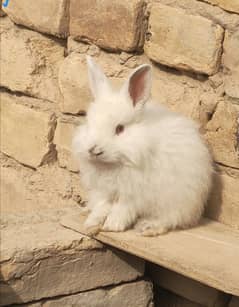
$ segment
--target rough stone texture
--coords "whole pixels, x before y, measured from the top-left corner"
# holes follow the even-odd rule
[[[59,212],[51,210],[47,213],[45,211],[32,215],[27,215],[7,216],[2,220],[1,245],[1,281],[0,285],[2,296],[1,305],[21,303],[62,295],[72,294],[83,291],[134,280],[142,275],[144,271],[144,261],[119,251],[103,248],[101,244],[78,233],[64,228],[59,225],[58,218],[68,213],[65,209]],[[77,214],[77,207],[73,211]]]
[[[97,0],[72,0],[70,7],[70,35],[74,36],[75,39],[79,40],[90,41],[101,47],[112,50],[119,50],[132,51],[142,47],[144,32],[144,1],[142,0],[123,1],[111,0],[95,1]]]
[[[181,8],[183,9],[189,14],[197,16],[199,15],[211,20],[215,23],[221,25],[222,27],[231,31],[235,31],[238,28],[239,24],[239,15],[237,14],[231,14],[226,11],[225,11],[219,7],[210,5],[210,4],[201,1],[195,0],[152,0],[153,2],[157,2],[177,8]]]
[[[210,145],[212,150],[215,161],[228,166],[232,167],[239,168],[238,134],[239,126],[238,120],[239,116],[239,107],[229,102],[231,101],[221,101],[217,106],[216,110],[212,118],[208,123],[206,127],[206,138]]]
[[[86,66],[85,57],[77,53],[72,53],[67,57],[66,57],[60,68],[59,73],[59,84],[61,92],[63,97],[62,102],[60,106],[62,112],[65,113],[77,114],[85,111],[88,105],[92,98],[89,88],[88,81],[87,67]]]
[[[26,26],[37,31],[54,35],[62,37],[66,37],[68,32],[69,14],[69,0],[43,0],[39,1],[25,0],[17,1],[19,0],[10,0],[8,6],[4,10],[11,19],[13,21],[17,24]]]
[[[239,182],[239,171],[231,171],[227,170],[226,172],[220,173],[216,173],[214,178],[213,183],[214,184],[209,203],[206,209],[206,214],[208,217],[235,228],[239,229],[239,218],[238,220],[239,212],[238,200],[239,198],[239,188],[238,190]]]
[[[217,5],[222,8],[228,11],[232,12],[239,13],[239,4],[238,0],[202,0],[204,1],[214,5]]]
[[[239,59],[238,55],[239,45],[239,30],[236,31],[232,33],[226,30],[223,48],[224,49],[223,58],[223,64],[225,68],[225,71],[227,74],[225,78],[225,91],[228,96],[239,99]]]
[[[85,201],[86,196],[81,186],[78,174],[71,173],[64,169],[57,166],[57,163],[49,165],[45,165],[35,170],[21,165],[14,160],[0,154],[0,161],[1,167],[0,171],[1,177],[0,208],[1,216],[9,213],[20,212],[28,212],[37,211],[44,209],[62,208],[68,206],[80,204],[81,205]]]
[[[65,59],[60,69],[59,76],[59,84],[63,98],[60,108],[63,113],[76,114],[83,114],[87,111],[89,103],[94,99],[90,91],[86,61],[86,54],[84,53],[90,54],[95,57],[95,61],[100,65],[105,74],[110,77],[114,87],[117,86],[121,83],[119,77],[126,74],[130,70],[126,67],[123,67],[119,62],[119,56],[114,54],[109,54],[102,51],[100,53],[94,48],[87,47],[87,45],[76,42],[73,45],[71,42],[69,47],[71,51],[69,55]]]
[[[239,306],[239,297],[233,296],[229,305],[229,307],[235,307]]]
[[[79,167],[77,162],[75,158],[73,157],[72,152],[72,142],[73,136],[77,126],[82,122],[84,121],[84,117],[82,118],[75,118],[71,117],[67,116],[69,117],[62,117],[58,119],[56,132],[55,135],[54,142],[56,145],[58,156],[59,165],[62,167],[65,167],[70,170],[75,172],[79,171]]]
[[[64,297],[58,299],[54,299],[38,303],[37,307],[64,307],[68,306],[81,307],[85,306],[98,307],[128,307],[132,306],[143,307],[153,307],[153,295],[152,286],[150,282],[146,281],[139,281],[118,286],[108,289],[99,289],[95,290]],[[28,304],[23,306],[36,307],[36,304]]]
[[[5,87],[13,91],[21,92],[34,97],[46,99],[50,101],[59,101],[61,97],[58,85],[58,72],[61,61],[64,59],[64,47],[62,46],[54,40],[46,37],[36,32],[20,28],[12,24],[8,18],[0,18],[1,51],[1,55],[0,59],[1,71],[2,76],[0,80],[0,85]]]
[[[1,97],[1,150],[6,154],[13,157],[20,162],[24,164],[35,168],[43,164],[55,159],[55,151],[52,143],[56,122],[55,114],[51,111],[45,112],[31,108],[32,105],[36,105],[39,101],[33,98],[25,97],[20,97],[1,92]],[[40,103],[45,104],[41,100]],[[28,106],[23,104],[28,104]]]
[[[180,69],[189,70],[210,75],[214,74],[218,69],[220,61],[221,47],[223,36],[223,30],[220,26],[205,18],[198,16],[188,15],[184,10],[173,8],[158,3],[151,6],[149,21],[149,31],[147,41],[145,45],[145,51],[151,59],[162,64]]]
[[[147,271],[149,275],[151,280],[157,285],[178,295],[192,302],[201,306],[227,306],[227,304],[230,300],[231,296],[220,291],[214,288],[209,287],[192,279],[186,277],[177,273],[166,269],[160,266],[148,263],[147,267]],[[181,306],[189,306],[183,304]],[[162,306],[164,306],[161,301]]]

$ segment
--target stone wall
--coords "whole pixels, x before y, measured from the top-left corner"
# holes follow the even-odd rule
[[[39,209],[60,208],[81,204],[86,198],[80,184],[78,167],[71,154],[71,140],[74,128],[84,122],[88,104],[92,98],[89,92],[85,59],[86,54],[92,55],[102,67],[115,86],[119,87],[132,69],[143,63],[151,63],[154,76],[152,94],[154,99],[172,109],[196,120],[201,126],[201,131],[209,145],[215,160],[215,172],[214,185],[205,215],[210,218],[239,229],[239,155],[238,117],[239,113],[239,6],[237,0],[134,0],[130,1],[102,0],[43,0],[39,1],[23,0],[10,0],[8,6],[0,9],[0,21],[1,51],[0,61],[1,71],[0,85],[1,107],[1,209],[3,215],[16,212],[30,213]],[[58,301],[45,302],[42,306],[58,306]],[[104,295],[106,301],[111,295],[110,288]],[[82,295],[78,300],[86,299]],[[103,295],[97,292],[96,297]]]

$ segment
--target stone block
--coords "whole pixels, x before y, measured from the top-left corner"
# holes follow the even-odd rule
[[[239,4],[238,0],[202,0],[213,5],[216,5],[224,9],[225,10],[236,13],[239,13]]]
[[[14,23],[21,25],[23,25],[36,31],[54,35],[61,37],[66,37],[68,33],[69,15],[69,0],[43,0],[39,1],[25,0],[17,1],[19,0],[10,0],[8,6],[4,10]]]
[[[220,62],[220,57],[222,49],[223,32],[223,28],[210,20],[200,16],[189,15],[185,10],[174,8],[157,3],[152,5],[150,12],[149,23],[149,28],[145,46],[145,51],[150,58],[154,61],[174,68],[192,71],[205,74],[211,75],[217,72]]]
[[[213,183],[213,187],[210,199],[208,204],[206,208],[206,216],[210,218],[235,228],[239,230],[239,205],[238,207],[239,191],[238,187],[239,185],[239,171],[235,171],[230,174],[224,173],[215,173]]]
[[[152,286],[150,282],[141,280],[143,281],[134,282],[113,287],[106,289],[98,289],[77,294],[49,300],[43,301],[38,305],[32,304],[28,304],[23,306],[34,307],[64,307],[68,306],[81,307],[85,306],[100,307],[112,306],[113,307],[127,307],[131,306],[144,307],[153,307],[153,295]]]
[[[1,33],[0,31],[1,43],[0,47],[1,55],[0,59],[1,73],[0,85],[9,89],[12,91],[19,92],[35,97],[44,99],[55,102],[60,102],[61,96],[58,84],[58,72],[60,64],[64,58],[64,47],[52,39],[42,35],[39,33],[15,26],[8,18],[1,18],[0,23]]]
[[[144,8],[145,4],[143,0],[135,0],[129,1],[125,0],[121,1],[113,0],[105,0],[101,1],[91,0],[72,0],[70,7],[70,33],[75,39],[92,42],[101,47],[106,49],[118,51],[118,50],[131,51],[141,48],[143,44],[145,27]]]
[[[30,215],[23,215],[7,216],[2,220],[1,229],[1,278],[0,289],[2,294],[1,299],[1,306],[12,304],[26,303],[46,298],[67,295],[98,288],[122,283],[132,281],[143,275],[144,271],[144,261],[135,257],[116,250],[103,247],[100,243],[92,239],[86,237],[76,232],[64,228],[59,224],[58,217],[68,213],[62,209],[61,211],[51,210],[48,213],[40,212]],[[76,214],[78,210],[77,207],[73,210]]]
[[[65,59],[61,66],[59,74],[59,84],[61,92],[63,97],[62,102],[60,105],[60,108],[63,113],[70,114],[85,114],[88,108],[89,104],[93,99],[93,97],[90,91],[87,68],[86,61],[86,55],[81,53],[82,49],[85,45],[77,42],[74,46],[74,50],[79,50],[70,53]],[[118,87],[121,82],[120,78],[118,78],[120,74],[130,71],[118,63],[118,55],[106,53],[101,51],[100,54],[95,60],[100,66],[106,75],[111,79],[113,86]]]
[[[235,31],[236,32],[231,33],[228,31],[225,32],[225,35],[223,47],[223,57],[222,57],[224,69],[226,73],[225,80],[225,91],[228,96],[239,99],[239,59],[238,55],[239,45],[239,30]]]
[[[75,172],[79,171],[79,168],[77,160],[74,157],[72,153],[72,142],[73,136],[77,126],[83,122],[84,121],[84,117],[80,118],[73,118],[69,116],[67,117],[62,117],[58,119],[57,123],[56,134],[55,132],[54,143],[56,144],[57,154],[58,159],[60,167],[65,167],[70,170]]]
[[[40,102],[36,99],[27,97],[20,97],[1,92],[1,140],[1,151],[19,161],[19,162],[34,168],[51,161],[55,159],[55,151],[52,143],[56,124],[55,114],[51,111],[42,111],[32,108],[36,103]],[[41,100],[40,103],[44,104]]]
[[[79,114],[80,113],[85,112],[89,103],[92,99],[88,83],[88,78],[86,62],[85,57],[77,53],[72,53],[67,57],[66,57],[60,68],[59,73],[59,84],[61,92],[63,97],[62,102],[60,105],[60,108],[63,113]]]
[[[228,101],[219,102],[213,115],[211,120],[207,123],[206,128],[206,132],[205,136],[212,150],[213,156],[216,162],[220,163],[224,165],[232,167],[239,168],[238,136],[239,126],[238,120],[239,116],[239,107],[233,104]]]
[[[0,185],[0,207],[1,217],[10,213],[22,213],[37,212],[48,209],[58,209],[74,205],[83,203],[86,199],[86,194],[81,185],[78,174],[70,172],[66,169],[58,167],[57,163],[53,163],[49,165],[45,165],[35,170],[20,164],[16,161],[0,153],[0,172],[1,176]]]

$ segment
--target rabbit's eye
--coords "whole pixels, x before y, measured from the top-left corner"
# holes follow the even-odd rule
[[[120,124],[118,125],[117,126],[115,130],[115,133],[118,135],[122,133],[124,130],[124,126]]]

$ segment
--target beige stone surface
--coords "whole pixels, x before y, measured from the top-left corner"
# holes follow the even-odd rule
[[[205,220],[199,225],[191,229],[171,232],[157,237],[142,237],[134,230],[129,230],[125,232],[101,232],[93,236],[98,240],[115,247],[176,272],[227,293],[237,295],[239,294],[239,284],[238,286],[239,274],[238,260],[239,254],[239,232],[221,223]],[[60,219],[62,224],[81,233],[89,232],[84,227],[85,216],[73,214]]]
[[[58,118],[56,131],[54,139],[54,143],[56,144],[57,154],[58,159],[60,167],[65,167],[70,170],[75,172],[79,171],[79,166],[77,161],[72,152],[72,140],[76,129],[80,124],[84,122],[85,118],[84,117],[80,118],[75,118],[68,116],[69,117],[64,117]]]
[[[85,306],[100,307],[128,307],[132,306],[143,307],[153,307],[153,294],[151,282],[142,280],[142,281],[135,282],[124,284],[106,289],[98,289],[86,292],[68,296],[57,299],[52,299],[48,301],[43,302],[38,305],[40,307],[64,307],[68,306],[81,307]],[[36,307],[36,304],[28,304],[23,306]]]
[[[103,247],[100,243],[81,235],[78,233],[61,227],[58,222],[59,217],[67,214],[67,210],[58,211],[50,210],[48,211],[41,211],[36,214],[8,216],[2,219],[1,228],[1,282],[0,286],[2,295],[1,305],[29,302],[43,298],[48,298],[61,295],[66,295],[106,286],[118,284],[135,280],[143,274],[144,270],[144,261],[116,250]],[[77,207],[71,211],[77,213]]]
[[[214,184],[211,197],[206,211],[206,215],[211,218],[220,222],[231,226],[239,230],[239,208],[238,204],[239,196],[239,172],[235,172],[235,174],[229,174],[225,173],[216,173],[214,178],[213,183]]]
[[[228,11],[236,13],[239,13],[239,4],[238,0],[202,0],[204,1],[214,5],[217,5],[222,8]]]
[[[231,167],[239,168],[239,163],[238,140],[238,126],[239,110],[238,106],[234,105],[229,101],[220,101],[213,115],[211,120],[207,123],[205,136],[210,145],[215,161]]]
[[[89,104],[93,99],[89,86],[87,66],[86,63],[86,54],[94,54],[91,53],[93,48],[86,48],[87,45],[78,42],[74,42],[74,45],[70,42],[70,54],[65,59],[60,68],[59,75],[59,85],[63,98],[60,108],[63,113],[72,114],[83,114],[87,111]],[[130,70],[119,63],[119,55],[111,54],[101,51],[93,58],[102,69],[107,76],[111,78],[113,86],[117,86],[124,82],[118,77],[125,76],[128,71]]]
[[[224,68],[226,74],[225,79],[225,91],[227,95],[232,97],[235,98],[239,98],[239,59],[238,55],[239,45],[239,30],[235,31],[236,32],[231,33],[228,31],[226,31],[224,40],[223,49],[224,50],[222,59]]]
[[[69,0],[43,0],[39,1],[25,0],[17,1],[19,0],[10,0],[8,6],[4,10],[12,20],[17,24],[26,26],[37,31],[54,35],[62,37],[66,37],[68,32],[69,16]]]
[[[144,15],[144,1],[142,0],[123,1],[111,0],[95,1],[97,0],[72,0],[70,7],[70,34],[77,39],[92,42],[101,47],[112,50],[119,50],[132,51],[141,47],[143,43],[144,30],[145,26]]]
[[[239,23],[239,15],[237,14],[232,14],[222,9],[218,6],[214,6],[202,1],[194,0],[153,0],[153,2],[158,2],[177,8],[181,8],[183,9],[189,14],[197,16],[199,15],[211,20],[215,23],[220,25],[225,29],[232,31],[234,31],[238,29]]]
[[[39,102],[39,100],[27,97],[20,97],[1,92],[1,151],[24,164],[35,168],[45,163],[47,163],[55,159],[55,150],[52,143],[56,124],[56,119],[55,114],[51,111],[43,111],[30,107],[38,103],[44,104],[44,100]]]
[[[226,306],[229,301],[231,296],[220,291],[214,288],[209,287],[192,279],[186,277],[182,275],[164,268],[160,266],[153,264],[147,264],[147,271],[149,275],[151,280],[157,285],[165,289],[174,293],[183,298],[185,298],[190,301],[201,306]]]
[[[79,179],[79,175],[68,171],[65,169],[58,167],[57,162],[53,164],[43,166],[35,170],[17,163],[16,161],[0,154],[0,161],[1,167],[0,172],[1,176],[0,185],[0,208],[1,216],[11,213],[22,212],[27,213],[44,209],[62,208],[77,204],[82,205],[86,198],[85,192],[82,188],[81,183]]]
[[[221,47],[223,36],[223,30],[220,26],[205,18],[198,16],[189,15],[183,10],[174,8],[157,3],[151,6],[150,11],[148,37],[145,46],[145,51],[150,58],[157,62],[168,66],[186,70],[193,71],[210,75],[214,74],[218,69],[220,62]]]
[[[67,57],[66,57],[60,68],[59,73],[59,84],[61,92],[63,97],[62,102],[60,106],[62,112],[65,113],[77,114],[80,113],[85,112],[89,103],[92,99],[88,83],[88,79],[87,68],[86,64],[85,57],[77,53],[72,53]]]
[[[51,101],[56,102],[60,101],[61,97],[60,91],[58,85],[58,72],[60,64],[64,58],[64,47],[54,40],[42,35],[39,33],[18,27],[13,25],[8,18],[0,18],[0,29],[1,43],[0,47],[1,55],[0,59],[1,73],[0,85],[9,89],[12,91],[18,91],[34,97],[41,98]]]

